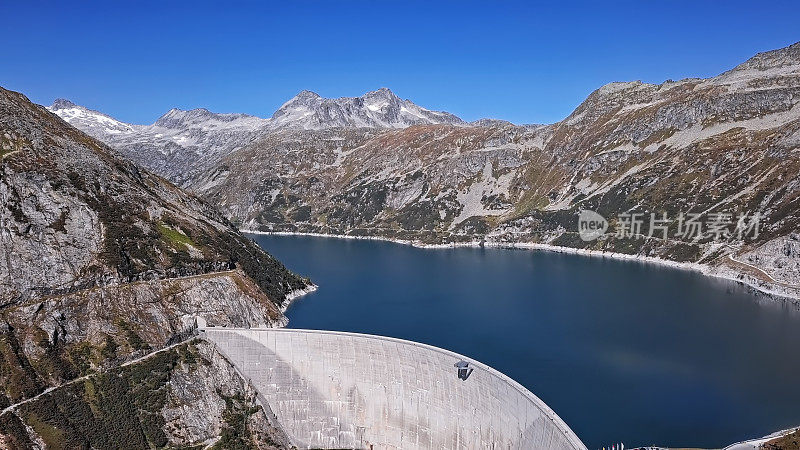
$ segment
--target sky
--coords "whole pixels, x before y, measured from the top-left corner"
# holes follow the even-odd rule
[[[208,2],[50,2],[12,1],[2,2],[2,44],[0,48],[0,87],[22,92],[34,102],[47,105],[60,96],[127,122],[148,124],[173,107],[184,109],[203,107],[216,112],[240,112],[266,117],[304,88],[326,97],[357,96],[384,86],[426,108],[451,112],[468,121],[490,116],[518,123],[550,123],[563,119],[591,92],[607,82],[638,80],[657,83],[670,79],[716,76],[759,52],[784,47],[800,40],[800,2],[710,1],[569,2],[457,1],[360,1]]]

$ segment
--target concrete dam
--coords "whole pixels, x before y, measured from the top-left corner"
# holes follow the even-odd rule
[[[459,354],[424,344],[392,338],[342,332],[265,328],[247,329],[200,327],[200,335],[215,344],[218,349],[256,389],[266,410],[285,432],[292,444],[299,448],[424,449],[587,449],[563,421],[540,399],[516,382],[492,368]]]

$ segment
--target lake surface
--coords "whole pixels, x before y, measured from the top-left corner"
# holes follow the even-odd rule
[[[514,378],[553,408],[591,449],[622,441],[629,447],[648,444],[717,447],[800,424],[800,314],[764,297],[756,296],[735,283],[708,278],[696,273],[649,264],[533,251],[494,249],[421,249],[385,242],[290,236],[250,236],[289,267],[319,284],[319,291],[295,301],[287,312],[290,327],[360,332],[409,339],[449,349],[486,363]]]

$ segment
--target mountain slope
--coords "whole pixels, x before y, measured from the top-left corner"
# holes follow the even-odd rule
[[[283,265],[240,234],[212,208],[160,178],[115,155],[109,148],[79,131],[20,94],[0,89],[0,199],[0,249],[0,407],[5,408],[41,394],[48,388],[143,357],[154,350],[184,338],[198,315],[217,325],[261,326],[285,323],[281,310],[289,294],[308,287],[309,282],[288,271]],[[220,391],[214,382],[234,372],[220,359],[206,369],[206,378],[177,374],[189,371],[193,360],[177,354],[163,370],[177,381],[168,385],[175,396],[188,395],[186,390],[197,389],[214,408],[225,408],[225,395],[246,396],[246,385],[240,380],[227,382],[229,387]],[[28,404],[37,411],[27,416],[24,409],[4,410],[0,418],[0,435],[28,449],[26,442],[52,439],[53,428],[67,434],[65,424],[57,422],[58,410],[42,405],[47,396]],[[148,437],[164,434],[149,428],[149,418],[160,417],[156,422],[162,426],[171,421],[180,427],[195,426],[181,418],[170,418],[166,403],[148,403],[139,420]],[[91,385],[84,390],[92,409],[107,407],[123,395],[133,395],[126,387],[114,385],[103,396],[91,397]],[[174,436],[166,440],[176,445],[194,445],[212,438],[224,423],[220,411],[216,424],[194,436]],[[79,445],[88,436],[78,436],[53,446]],[[213,350],[205,349],[203,358],[214,361]],[[184,352],[198,352],[184,347]]]

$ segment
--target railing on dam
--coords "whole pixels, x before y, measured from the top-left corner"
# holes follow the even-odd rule
[[[486,365],[450,351],[419,343],[393,338],[342,332],[284,329],[245,329],[200,327],[200,335],[215,344],[221,353],[247,377],[266,402],[293,444],[301,448],[418,448],[559,449],[587,449],[564,422],[540,399],[510,378]],[[466,380],[459,379],[455,363],[466,360],[474,371]]]

